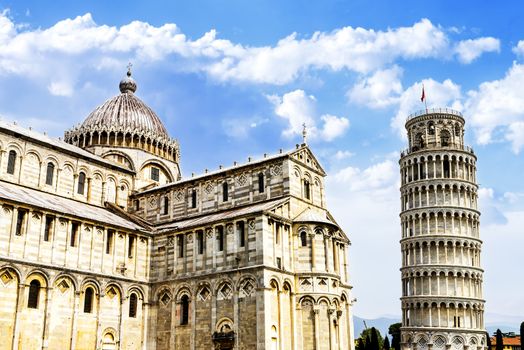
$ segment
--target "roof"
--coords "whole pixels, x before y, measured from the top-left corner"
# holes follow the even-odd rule
[[[169,139],[168,132],[160,119],[155,112],[134,94],[137,88],[136,82],[131,77],[131,72],[128,70],[127,77],[120,82],[120,94],[108,100],[91,112],[88,116],[78,128],[81,131],[102,131],[110,129],[113,131],[119,131],[125,133],[140,133],[149,134],[155,137]]]
[[[115,162],[110,161],[92,153],[58,139],[54,138],[31,129],[25,128],[15,123],[5,121],[0,119],[0,132],[3,132],[7,134],[18,134],[50,148],[56,148],[67,153],[73,154],[78,157],[85,158],[105,165],[126,172],[130,172],[130,170]]]
[[[309,223],[322,223],[336,226],[336,224],[329,219],[325,211],[320,212],[311,208],[308,208],[305,210],[292,220],[296,223],[304,222]]]
[[[176,182],[167,183],[163,185],[152,187],[142,191],[138,194],[143,194],[153,192],[164,189],[178,186],[182,184],[222,174],[232,170],[236,170],[245,167],[253,166],[261,164],[265,162],[275,160],[281,158],[289,157],[296,152],[308,147],[307,145],[303,144],[297,148],[283,152],[282,153],[282,149],[279,153],[272,155],[264,155],[264,157],[260,159],[242,164],[235,165],[208,172],[198,175],[186,178]],[[311,156],[316,160],[312,152],[310,152]],[[323,169],[320,169],[321,173],[325,173]]]
[[[225,211],[213,214],[208,214],[184,220],[172,222],[157,227],[157,230],[182,230],[188,228],[207,224],[218,221],[232,219],[236,217],[257,213],[270,210],[284,203],[288,200],[287,197],[273,200],[240,208]]]
[[[521,345],[520,336],[514,336],[512,337],[503,337],[503,345],[506,346],[519,346]],[[494,336],[492,337],[491,338],[491,343],[493,347],[496,345],[496,337]]]
[[[0,181],[0,199],[4,199],[15,202],[46,209],[62,214],[69,215],[131,230],[144,230],[142,227],[111,212],[107,209],[84,203],[70,199],[13,184],[8,182]]]

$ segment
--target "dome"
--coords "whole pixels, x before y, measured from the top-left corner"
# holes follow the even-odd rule
[[[126,76],[119,83],[120,94],[108,100],[93,110],[81,124],[65,132],[64,141],[84,148],[97,145],[104,146],[112,146],[142,149],[168,159],[178,161],[179,151],[178,142],[170,137],[163,123],[153,110],[133,94],[137,89],[137,84],[131,76],[131,71],[129,69]]]
[[[119,85],[121,94],[115,96],[96,108],[84,121],[80,126],[79,129],[100,131],[109,127],[111,130],[123,132],[140,132],[150,134],[155,137],[169,138],[167,131],[160,119],[153,110],[133,94],[137,88],[137,84],[131,77],[131,72],[128,70],[127,77],[122,80]]]

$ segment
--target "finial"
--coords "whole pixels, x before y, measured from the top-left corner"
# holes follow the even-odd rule
[[[134,93],[137,89],[137,85],[133,78],[131,76],[132,74],[131,69],[133,65],[130,61],[127,66],[127,74],[126,72],[127,77],[125,77],[120,81],[119,88],[122,94],[123,93]]]
[[[307,131],[306,127],[306,123],[304,121],[303,125],[303,129],[302,133],[303,139],[303,145],[306,145]]]

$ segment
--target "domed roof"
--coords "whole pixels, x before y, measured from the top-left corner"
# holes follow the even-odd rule
[[[78,128],[83,130],[100,131],[109,129],[121,132],[141,133],[148,134],[154,137],[159,137],[169,139],[168,133],[160,119],[153,110],[133,94],[137,88],[137,84],[131,76],[131,71],[128,69],[127,76],[119,83],[120,94],[108,100],[91,112]]]

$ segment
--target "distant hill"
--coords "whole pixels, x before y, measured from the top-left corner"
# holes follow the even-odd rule
[[[355,316],[353,317],[355,332],[355,339],[359,337],[361,333],[365,328],[364,321],[366,322],[368,328],[374,327],[379,330],[382,336],[388,334],[388,329],[391,324],[395,323],[400,322],[400,319],[383,317],[375,319],[366,319]]]
[[[379,330],[382,336],[388,334],[388,329],[391,324],[400,322],[400,319],[384,317],[373,319],[367,319],[353,316],[355,332],[354,331],[355,339],[359,337],[361,333],[365,328],[364,321],[366,322],[368,328],[374,327]],[[499,321],[489,322],[486,323],[486,328],[490,335],[493,335],[496,331],[498,329],[505,333],[510,332],[514,332],[518,334],[521,320],[519,321],[520,317],[499,315],[495,314],[489,314],[490,318],[494,319]],[[522,317],[523,321],[524,317]]]

